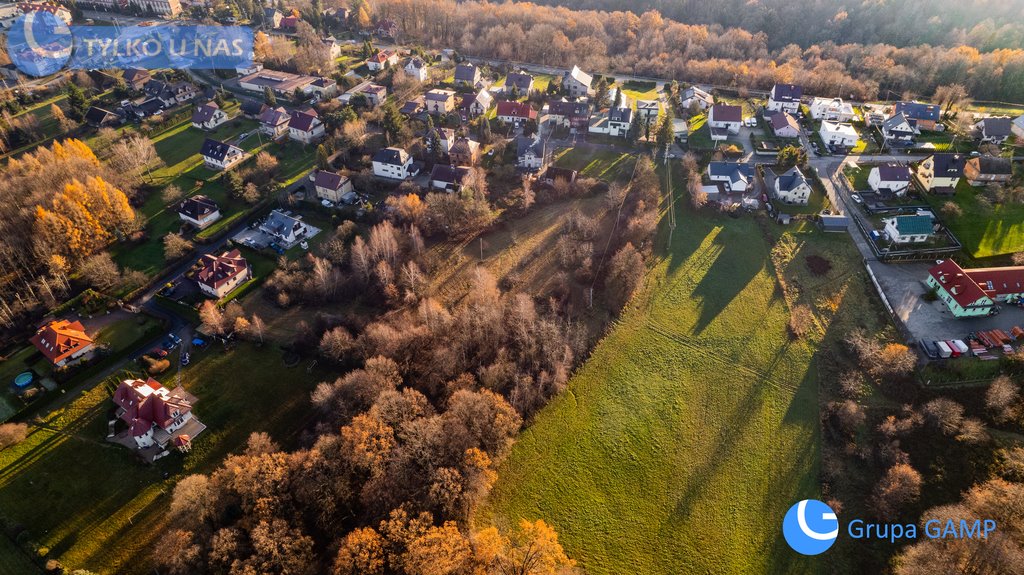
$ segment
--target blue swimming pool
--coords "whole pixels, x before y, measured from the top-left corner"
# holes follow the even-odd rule
[[[14,384],[16,388],[22,389],[27,387],[33,382],[34,378],[34,373],[26,371],[18,375],[14,379]]]

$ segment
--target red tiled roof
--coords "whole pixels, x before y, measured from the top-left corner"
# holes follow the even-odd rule
[[[981,289],[974,279],[953,260],[948,259],[930,268],[929,273],[953,298],[961,307],[966,307],[987,295],[985,291]]]
[[[537,113],[528,103],[524,102],[506,101],[499,101],[497,105],[497,116],[509,116],[521,118],[536,118]]]
[[[248,273],[248,264],[239,251],[235,249],[217,256],[209,254],[203,255],[200,261],[204,266],[196,276],[197,282],[216,290],[226,283],[233,281],[239,275]]]
[[[93,340],[84,332],[84,327],[79,321],[71,322],[64,320],[55,320],[39,329],[29,341],[39,349],[48,360],[55,364],[67,358],[88,346],[93,344]]]
[[[123,409],[121,419],[129,424],[132,436],[140,436],[145,434],[155,425],[165,430],[176,417],[191,411],[192,403],[180,394],[171,393],[152,377],[145,380],[123,380],[115,392],[113,402]]]

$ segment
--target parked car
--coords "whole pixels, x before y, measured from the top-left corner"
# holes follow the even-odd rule
[[[157,347],[150,351],[149,354],[155,357],[160,358],[164,358],[168,355],[168,351],[160,347]]]
[[[190,361],[190,354],[186,352],[184,352],[181,356],[180,361],[182,366],[185,366],[189,365]]]
[[[860,195],[856,193],[852,193],[850,196],[853,201],[859,204],[863,204],[863,200]]]

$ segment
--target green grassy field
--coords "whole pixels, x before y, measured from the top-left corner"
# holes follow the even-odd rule
[[[303,366],[290,369],[283,366],[281,352],[269,344],[260,349],[245,343],[227,354],[214,346],[196,355],[191,366],[181,371],[182,384],[199,398],[194,412],[209,428],[194,443],[192,453],[186,456],[172,455],[149,467],[136,463],[128,450],[105,442],[107,413],[111,405],[108,389],[101,384],[43,420],[23,443],[0,452],[0,514],[30,527],[32,539],[51,549],[50,557],[59,559],[66,567],[85,568],[101,573],[146,573],[149,553],[164,532],[166,509],[174,483],[185,474],[212,471],[226,455],[242,446],[251,431],[266,431],[284,445],[295,445],[295,434],[312,417],[307,395],[324,374],[315,370],[310,374]],[[16,560],[0,545],[0,565]],[[174,375],[163,375],[160,381],[173,388]],[[243,375],[238,370],[239,364],[247,367]]]
[[[791,227],[778,241],[768,239],[756,221],[691,213],[679,203],[679,221],[669,250],[658,259],[626,312],[571,381],[568,389],[550,403],[522,433],[511,454],[501,466],[493,494],[475,516],[477,527],[492,524],[507,527],[522,518],[542,518],[555,526],[567,551],[591,574],[768,573],[813,573],[825,571],[822,561],[796,556],[783,542],[779,525],[787,508],[797,499],[819,495],[817,480],[819,460],[817,342],[843,330],[833,321],[849,303],[864,302],[863,290],[847,290],[859,267],[839,264],[840,257],[855,263],[856,253],[846,236],[823,234],[810,225]],[[787,331],[789,294],[814,308],[818,329],[808,342],[790,340]],[[803,264],[806,254],[824,254],[836,266],[826,276],[813,277]],[[780,291],[777,276],[798,287]],[[842,316],[856,318],[866,315],[859,309]],[[782,229],[766,223],[774,236]]]
[[[576,170],[584,177],[593,177],[613,181],[628,182],[633,170],[636,159],[634,154],[604,149],[595,151],[586,147],[578,147],[565,150],[556,157],[555,164],[560,167]]]
[[[924,194],[926,200],[937,210],[948,201],[952,201],[962,207],[963,215],[952,219],[946,218],[946,223],[963,245],[965,250],[974,258],[982,258],[1024,251],[1024,204],[997,204],[989,208],[978,201],[980,191],[961,179],[953,197],[938,197],[931,194]]]

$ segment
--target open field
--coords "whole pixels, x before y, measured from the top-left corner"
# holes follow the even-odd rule
[[[148,562],[143,561],[164,532],[166,508],[174,483],[185,474],[212,471],[229,452],[237,451],[252,431],[267,431],[276,440],[289,447],[295,444],[294,434],[309,421],[308,393],[324,375],[316,370],[308,373],[304,365],[289,369],[283,365],[281,352],[269,345],[262,348],[244,344],[227,353],[216,347],[194,354],[193,364],[181,372],[181,383],[199,399],[194,413],[209,427],[194,443],[193,453],[185,456],[172,455],[149,467],[140,465],[126,449],[105,443],[107,413],[111,405],[108,385],[99,385],[64,408],[45,417],[24,442],[0,453],[0,515],[32,527],[31,538],[52,550],[50,555],[69,567],[90,569],[99,573],[141,573]],[[163,375],[161,381],[172,388],[174,375]],[[0,546],[0,565],[11,560]],[[247,366],[244,375],[237,370],[239,365]]]
[[[964,215],[954,218],[946,218],[946,223],[963,245],[965,250],[974,258],[982,258],[1024,251],[1024,204],[997,204],[989,206],[978,201],[981,190],[970,185],[962,178],[953,197],[938,197],[931,194],[924,194],[925,200],[937,210],[948,201],[952,201],[961,207]]]
[[[557,155],[554,164],[560,167],[576,170],[584,177],[591,177],[624,183],[630,179],[636,159],[635,154],[604,149],[598,150],[590,149],[585,145],[565,150]]]
[[[777,240],[768,239],[757,221],[691,213],[679,198],[679,221],[669,250],[660,257],[622,318],[571,381],[568,390],[550,403],[524,431],[501,470],[490,500],[475,515],[477,525],[510,525],[522,518],[542,518],[554,525],[565,548],[590,574],[771,573],[814,573],[826,570],[819,559],[796,558],[782,540],[778,524],[792,501],[818,494],[818,342],[842,331],[833,320],[864,317],[866,297],[863,289],[850,289],[861,276],[855,250],[845,235],[825,235],[809,225],[793,227]],[[791,303],[806,302],[815,310],[817,330],[808,342],[790,340],[786,327]],[[806,270],[805,255],[824,254],[835,266],[826,276],[815,277]],[[780,291],[778,277],[790,286]]]

